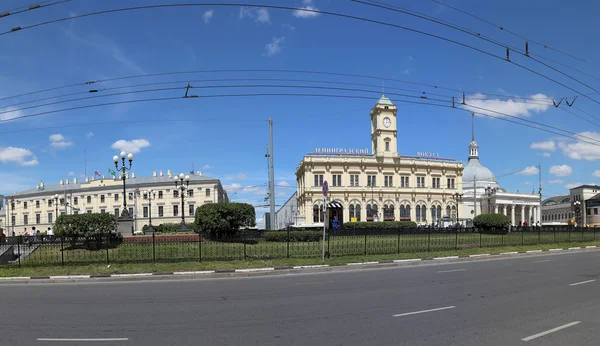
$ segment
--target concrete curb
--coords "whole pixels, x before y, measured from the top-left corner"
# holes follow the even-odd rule
[[[0,277],[0,284],[4,283],[27,282],[31,281],[38,282],[70,282],[101,279],[117,280],[121,279],[136,279],[163,278],[175,276],[182,277],[207,277],[248,276],[252,274],[265,275],[271,272],[278,274],[309,272],[316,272],[326,270],[331,270],[331,268],[350,268],[354,267],[371,268],[383,267],[408,265],[413,265],[419,262],[448,262],[448,260],[459,260],[484,257],[488,258],[493,257],[505,257],[518,256],[528,254],[537,254],[545,252],[571,251],[576,250],[583,251],[600,248],[595,246],[559,248],[507,252],[438,257],[403,259],[362,262],[350,263],[338,265],[313,265],[234,269],[221,269],[196,271],[164,272],[121,274],[66,275],[52,276],[10,277]]]

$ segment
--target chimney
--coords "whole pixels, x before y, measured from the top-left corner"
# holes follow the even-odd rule
[[[160,173],[160,177],[163,177],[163,172],[161,169]]]
[[[69,180],[67,179],[65,179],[65,184],[69,185],[67,184],[69,184]]]
[[[75,176],[73,183],[76,184],[77,184],[77,179]]]
[[[36,189],[39,189],[40,188],[39,183],[37,186],[36,184]]]
[[[131,173],[132,179],[135,179],[135,173],[133,172]]]
[[[89,181],[89,177],[86,176],[85,181],[87,184]]]
[[[125,177],[127,179],[129,179],[129,172],[126,172]]]
[[[170,169],[167,171],[167,175],[170,179],[172,175]]]
[[[157,177],[157,172],[155,171],[153,171],[153,177]]]
[[[60,185],[63,185],[63,180],[61,178],[60,183]]]
[[[94,181],[95,181],[95,176],[92,176],[91,180]]]
[[[43,188],[44,186],[44,184],[43,179],[40,184],[40,187]]]
[[[199,176],[202,176],[204,174],[200,171],[199,170],[197,175]]]
[[[104,180],[105,176],[103,174],[102,176],[102,180]]]

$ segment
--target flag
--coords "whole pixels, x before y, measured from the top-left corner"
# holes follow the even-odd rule
[[[109,168],[108,171],[109,175],[111,175],[116,178],[116,172]]]
[[[101,176],[99,172],[97,170],[93,171],[95,172],[95,176],[96,176],[100,177]]]

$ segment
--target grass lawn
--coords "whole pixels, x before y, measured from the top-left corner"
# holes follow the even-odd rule
[[[0,277],[29,276],[67,275],[88,274],[109,274],[132,273],[165,272],[225,269],[257,268],[264,267],[308,265],[323,264],[318,256],[307,258],[283,258],[277,259],[218,261],[188,261],[164,263],[112,263],[109,268],[106,264],[96,264],[78,265],[73,263],[63,266],[59,265],[53,266],[23,266],[19,268],[15,266],[5,266],[0,269]],[[600,240],[591,242],[562,242],[549,244],[529,245],[514,245],[499,247],[469,248],[456,250],[436,251],[424,251],[409,253],[335,256],[325,260],[325,264],[332,265],[342,265],[347,263],[399,259],[435,257],[516,251],[523,251],[537,249],[561,248],[592,245],[600,245]]]

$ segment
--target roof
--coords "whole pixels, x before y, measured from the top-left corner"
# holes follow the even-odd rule
[[[34,188],[16,193],[10,196],[29,195],[44,194],[59,193],[57,192],[63,193],[67,191],[73,191],[90,188],[98,188],[98,186],[91,186],[92,181],[93,182],[99,181],[100,179],[95,180],[91,180],[87,182],[63,184],[48,185],[38,188]],[[166,175],[162,176],[135,176],[135,178],[128,177],[125,184],[133,184],[137,185],[142,184],[147,184],[174,183],[174,175],[170,177]],[[190,182],[203,182],[218,181],[218,179],[204,176],[203,175],[189,174],[190,178]],[[119,180],[121,179],[105,178],[103,180]]]
[[[600,189],[600,186],[598,185],[594,185],[584,184],[586,185],[581,185],[570,189],[570,190],[582,188],[596,189]]]
[[[497,185],[495,175],[486,167],[481,164],[478,158],[469,158],[468,163],[464,166],[463,173],[463,183],[475,181],[478,187],[485,186],[489,185],[493,187],[498,187],[500,186],[492,186],[495,184]],[[471,185],[463,184],[466,187],[471,187]]]
[[[570,204],[570,195],[558,195],[560,196],[556,196],[548,198],[543,201],[542,202],[542,206],[548,206],[560,204]]]
[[[382,94],[381,98],[377,101],[377,104],[388,105],[393,105],[392,101],[384,95]]]

